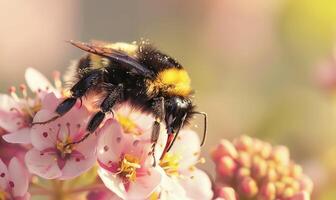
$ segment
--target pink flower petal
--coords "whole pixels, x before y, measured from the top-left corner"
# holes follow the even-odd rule
[[[77,106],[72,109],[66,114],[59,119],[60,123],[63,124],[62,128],[64,128],[64,132],[69,132],[70,135],[69,135],[71,139],[75,141],[81,139],[86,133],[86,127],[88,122],[90,118],[90,115],[87,109],[83,106],[79,109]]]
[[[16,131],[10,133],[3,136],[3,138],[6,142],[11,143],[25,144],[29,144],[31,143],[30,132],[30,128],[23,128]]]
[[[99,169],[98,172],[99,175],[102,180],[107,188],[108,188],[116,194],[123,199],[145,199],[150,196],[152,192],[154,192],[159,185],[161,181],[161,175],[159,171],[155,169],[149,169],[149,171],[148,175],[136,178],[136,181],[130,183],[129,187],[127,191],[126,190],[123,183],[122,182],[117,176],[102,169]]]
[[[99,176],[107,188],[117,195],[118,196],[123,199],[126,199],[126,193],[122,180],[117,177],[117,175],[111,173],[101,168],[99,168],[98,173]]]
[[[96,157],[91,155],[92,156],[86,157],[84,158],[86,159],[78,159],[74,157],[67,159],[64,167],[62,170],[62,174],[59,178],[62,180],[65,180],[70,179],[76,177],[80,175],[91,168],[95,164],[96,160]]]
[[[23,196],[27,193],[29,181],[28,180],[28,175],[25,168],[22,165],[18,160],[18,159],[14,157],[10,162],[8,168],[9,173],[10,177],[10,180],[13,182],[12,191],[15,197],[19,197]]]
[[[96,152],[97,140],[97,136],[93,134],[84,141],[81,143],[75,146],[75,150],[81,155],[77,157],[73,154],[72,153],[71,158],[67,159],[64,167],[62,170],[62,174],[61,179],[67,179],[75,177],[90,169],[95,163],[97,159]]]
[[[46,149],[55,147],[57,139],[57,134],[56,134],[59,129],[59,128],[58,124],[52,123],[47,123],[49,124],[41,125],[34,125],[31,129],[31,141],[34,147],[39,150],[41,151]],[[34,122],[37,121],[45,121],[45,119],[51,119],[54,115],[51,111],[45,110],[41,110],[35,115]]]
[[[138,198],[142,199],[143,198],[147,198],[152,192],[156,190],[161,181],[161,175],[158,170],[157,170],[154,168],[150,168],[148,172],[148,175],[140,177],[137,177],[136,181],[132,184],[131,183],[127,192],[127,195],[129,199],[133,199]]]
[[[27,68],[25,72],[25,76],[26,82],[31,91],[36,92],[40,90],[48,90],[49,91],[58,93],[58,92],[53,86],[47,78],[41,73],[35,69],[33,68]]]
[[[34,128],[37,132],[41,132],[43,129],[43,132],[51,132],[54,138],[63,141],[69,139],[68,137],[73,140],[79,140],[85,133],[86,124],[89,119],[89,114],[86,108],[83,105],[80,109],[76,106],[63,116],[55,120],[43,125],[35,125]],[[54,112],[54,110],[47,109],[43,109],[37,113],[34,118],[34,122],[43,122],[51,119],[57,115]],[[59,104],[56,102],[54,102],[54,97],[51,93],[46,101],[51,101],[52,106]]]
[[[60,101],[56,96],[54,93],[49,93],[47,94],[46,94],[42,101],[42,108],[40,109],[46,109],[51,111],[55,111],[57,107],[60,102]]]
[[[192,199],[197,199],[208,200],[212,199],[213,195],[212,189],[212,185],[208,175],[201,170],[197,169],[196,169],[192,171],[187,171],[189,172],[182,175],[186,177],[181,179],[180,178],[180,183],[184,188],[187,193],[187,196],[191,198]]]
[[[27,166],[30,172],[38,175],[46,179],[53,179],[61,176],[62,174],[57,164],[57,160],[55,156],[47,153],[41,154],[41,152],[35,149],[32,149],[26,153],[25,160]]]
[[[5,111],[0,109],[0,127],[4,129],[9,132],[15,131],[19,129],[21,125],[22,125],[25,123],[23,117],[21,116],[19,116],[19,114],[15,112]]]
[[[91,134],[87,139],[80,143],[75,146],[75,150],[76,150],[87,157],[92,157],[92,156],[96,157],[96,151],[98,140],[98,136],[97,138],[96,134]]]
[[[18,103],[10,96],[5,94],[0,94],[0,109],[6,111],[10,111],[11,108],[16,108],[18,107]]]
[[[8,182],[8,178],[9,176],[7,167],[1,159],[0,160],[0,189],[5,190],[7,188]]]
[[[199,158],[200,150],[200,140],[197,134],[193,131],[189,129],[183,129],[185,130],[181,130],[178,137],[171,150],[170,151],[171,153],[175,153],[182,157],[184,162],[180,162],[179,168],[182,170],[188,169],[191,166],[195,165],[197,162]]]
[[[99,161],[107,165],[110,161],[115,162],[119,162],[121,153],[124,149],[126,146],[126,142],[123,137],[123,133],[121,127],[117,121],[113,119],[111,119],[107,121],[106,122],[99,133],[100,136],[97,149]]]

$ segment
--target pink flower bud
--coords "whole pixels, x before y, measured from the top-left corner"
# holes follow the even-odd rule
[[[269,182],[267,183],[262,185],[260,191],[260,198],[264,200],[271,200],[275,199],[276,195],[276,188],[274,184]]]
[[[251,138],[247,136],[244,135],[238,138],[233,142],[236,148],[241,151],[248,151],[252,150],[253,142]]]
[[[257,184],[252,178],[248,177],[245,177],[239,184],[239,188],[242,194],[245,196],[250,198],[255,196],[258,192],[258,188]]]
[[[274,161],[287,165],[288,165],[290,161],[289,157],[290,157],[288,148],[284,146],[276,146],[278,147],[274,147],[271,156]]]
[[[227,156],[223,156],[219,161],[217,166],[217,170],[220,175],[225,177],[229,176],[230,178],[234,173],[234,172],[236,169],[236,164],[233,160],[233,159]]]
[[[217,190],[217,196],[219,196],[215,199],[230,200],[236,200],[235,191],[230,187],[222,187]]]
[[[233,141],[237,155],[234,158],[227,153],[218,160],[215,160],[217,167],[217,180],[216,185],[223,185],[231,187],[236,191],[237,198],[250,199],[273,200],[287,200],[302,192],[306,192],[309,196],[312,190],[313,185],[310,179],[306,176],[303,173],[302,167],[290,160],[290,154],[288,148],[284,146],[279,146],[273,147],[268,143],[247,136],[243,136]],[[225,146],[230,146],[227,140],[225,142]],[[219,150],[219,145],[215,152],[224,152]]]
[[[217,147],[217,148],[213,150],[212,155],[213,160],[218,160],[222,157],[225,156],[229,156],[233,158],[236,158],[237,156],[237,152],[234,146],[228,141],[223,139]]]

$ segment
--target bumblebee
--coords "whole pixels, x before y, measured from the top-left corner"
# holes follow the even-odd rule
[[[193,91],[190,84],[191,80],[186,70],[176,60],[160,51],[154,47],[147,41],[142,41],[138,44],[134,43],[87,43],[70,41],[71,44],[87,52],[88,53],[77,62],[75,71],[76,77],[73,85],[70,90],[71,95],[58,105],[55,111],[57,117],[45,122],[38,122],[34,124],[43,124],[62,116],[70,110],[75,104],[78,99],[82,99],[91,91],[102,94],[102,98],[99,106],[99,111],[94,114],[88,124],[87,129],[87,134],[79,140],[68,144],[69,145],[81,142],[96,130],[102,122],[107,114],[112,111],[113,107],[121,103],[128,102],[133,106],[141,111],[153,114],[156,120],[153,123],[152,136],[153,150],[159,136],[160,122],[165,122],[168,136],[166,144],[161,158],[169,151],[177,137],[180,129],[189,122],[193,115],[200,114],[204,116],[204,133],[201,143],[203,146],[206,136],[207,115],[202,112],[197,112],[191,98]]]

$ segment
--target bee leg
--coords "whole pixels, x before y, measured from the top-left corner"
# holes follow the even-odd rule
[[[160,122],[164,119],[165,115],[165,110],[164,99],[165,98],[161,97],[154,100],[153,105],[154,111],[158,117],[157,118],[154,122],[153,124],[152,131],[151,139],[152,147],[150,154],[152,154],[153,158],[153,164],[154,168],[156,165],[155,148],[159,137],[160,131]]]
[[[76,103],[78,98],[82,98],[90,88],[98,84],[99,81],[102,77],[102,71],[98,70],[93,70],[81,79],[70,89],[71,93],[71,97],[67,98],[57,106],[56,111],[55,109],[56,116],[49,120],[42,122],[34,122],[33,125],[38,124],[45,124],[55,120],[60,117],[67,113]]]
[[[157,166],[156,165],[155,148],[157,142],[159,137],[160,129],[160,122],[156,120],[155,120],[153,124],[152,130],[151,141],[152,145],[151,149],[152,148],[150,153],[153,157],[153,167]]]
[[[87,133],[79,140],[71,143],[69,143],[65,146],[81,143],[91,135],[91,134],[95,132],[95,131],[103,121],[105,117],[106,113],[110,112],[113,106],[119,101],[123,98],[123,86],[124,85],[120,84],[117,86],[111,86],[113,85],[109,86],[114,88],[113,89],[109,88],[110,91],[101,104],[100,107],[101,110],[96,113],[90,120],[86,129]]]

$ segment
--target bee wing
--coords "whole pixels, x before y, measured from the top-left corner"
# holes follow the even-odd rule
[[[107,48],[98,44],[93,44],[85,43],[81,42],[69,41],[71,44],[81,49],[90,53],[109,58],[118,62],[126,64],[125,66],[129,67],[130,72],[131,71],[136,71],[137,74],[140,74],[144,76],[149,77],[153,76],[153,72],[143,66],[134,58],[121,51],[115,50],[117,49]]]

